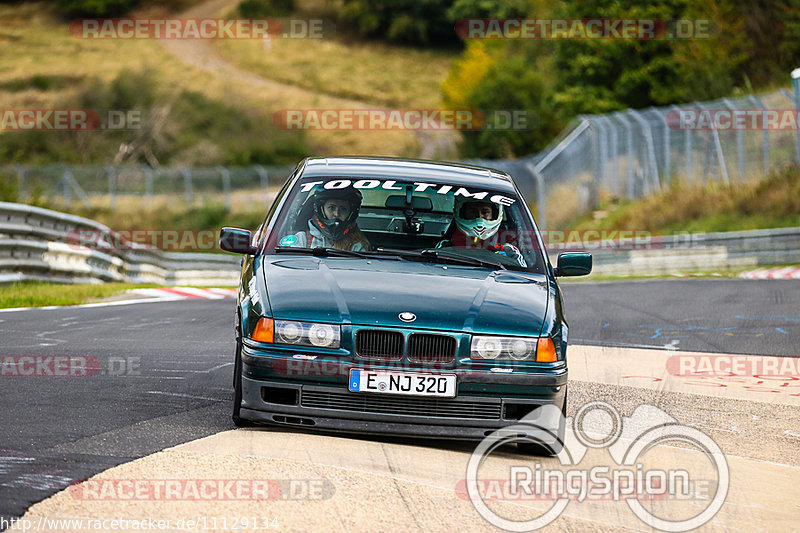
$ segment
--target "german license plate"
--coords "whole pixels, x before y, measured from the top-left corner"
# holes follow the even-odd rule
[[[449,374],[421,374],[400,372],[351,369],[349,376],[349,390],[353,392],[366,392],[384,394],[392,394],[445,397],[455,397],[457,389],[456,376]]]

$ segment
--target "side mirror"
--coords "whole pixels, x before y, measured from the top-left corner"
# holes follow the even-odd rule
[[[556,268],[554,274],[557,276],[582,276],[590,274],[592,270],[592,254],[583,252],[570,252],[559,254]]]
[[[252,243],[252,235],[251,231],[243,229],[229,227],[225,227],[220,230],[220,238],[219,243],[221,249],[230,252],[245,254],[255,254],[257,249]]]

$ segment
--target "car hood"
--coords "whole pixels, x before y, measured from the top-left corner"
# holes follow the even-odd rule
[[[510,271],[493,271],[483,268],[422,262],[366,259],[266,256],[263,268],[269,301],[274,319],[283,319],[456,331],[518,335],[540,335],[549,299],[548,283],[544,275]],[[400,321],[399,313],[412,312],[417,319],[410,323]]]

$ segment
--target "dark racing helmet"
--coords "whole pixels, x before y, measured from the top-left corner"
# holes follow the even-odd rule
[[[313,215],[311,219],[311,224],[318,229],[323,236],[334,241],[339,240],[355,227],[362,201],[362,194],[356,189],[351,187],[340,189],[320,189],[315,192],[313,198]],[[327,218],[323,209],[326,202],[333,199],[344,200],[350,204],[350,212],[347,218],[343,220],[336,218]]]

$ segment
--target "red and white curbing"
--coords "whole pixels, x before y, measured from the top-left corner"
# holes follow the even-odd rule
[[[765,269],[761,269],[745,272],[740,274],[739,277],[749,279],[800,279],[800,266],[793,266],[787,267]]]
[[[135,289],[129,292],[138,295],[163,300],[167,300],[171,301],[175,300],[194,299],[215,299],[236,298],[239,290],[232,288],[206,288],[184,287],[170,287],[168,288],[157,288]]]

